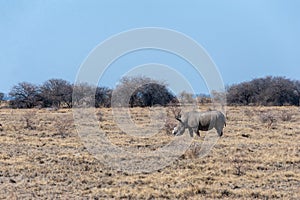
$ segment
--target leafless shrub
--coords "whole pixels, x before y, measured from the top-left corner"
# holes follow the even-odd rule
[[[72,118],[70,117],[61,118],[63,117],[58,117],[55,119],[55,123],[57,135],[59,135],[63,138],[65,138],[70,132],[70,130],[72,130],[73,123],[74,123]]]
[[[245,115],[250,118],[251,117],[253,116],[253,112],[249,109],[245,109],[244,112]]]
[[[284,111],[280,113],[282,114],[279,115],[279,118],[283,121],[291,121],[292,119],[292,114],[288,112]]]
[[[167,115],[167,119],[166,119],[164,127],[167,134],[171,134],[173,129],[177,124],[176,118],[180,117],[181,110],[179,106],[175,103],[170,103],[169,105],[168,103]]]
[[[164,127],[167,135],[168,133],[168,135],[172,134],[172,131],[177,124],[176,124],[174,120],[169,117],[166,119],[165,125],[164,123]]]
[[[180,106],[176,103],[169,103],[168,106],[168,111],[167,109],[168,115],[169,116],[175,118],[177,118],[181,116],[181,110]]]
[[[227,189],[224,189],[221,193],[221,197],[228,197],[233,193]]]
[[[96,116],[98,121],[102,121],[103,120],[103,116],[102,111],[101,113],[100,111],[96,113]]]
[[[274,113],[270,112],[266,112],[268,113],[262,113],[259,117],[259,118],[262,123],[266,123],[267,124],[267,128],[271,128],[272,124],[277,121],[276,120]]]
[[[245,174],[245,173],[243,165],[243,160],[239,157],[235,157],[230,159],[234,169],[234,175],[241,176]]]
[[[198,158],[199,154],[199,153],[201,146],[195,142],[194,142],[186,152],[185,151],[184,157],[188,158],[189,159],[194,159]]]
[[[22,119],[25,123],[25,127],[24,127],[25,129],[34,130],[36,129],[35,118],[36,114],[36,110],[29,110],[24,113],[26,114],[23,114]]]

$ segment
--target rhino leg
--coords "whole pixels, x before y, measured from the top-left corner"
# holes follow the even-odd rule
[[[217,132],[220,137],[223,135],[223,130],[221,129],[217,129]]]
[[[189,133],[192,138],[193,136],[193,129],[191,128],[189,128]]]
[[[200,133],[199,129],[195,128],[193,130],[196,134],[199,138],[200,137]]]

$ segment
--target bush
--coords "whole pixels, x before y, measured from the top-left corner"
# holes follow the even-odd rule
[[[74,122],[72,117],[66,116],[62,117],[59,117],[55,118],[55,124],[57,135],[62,136],[60,137],[64,138],[66,137],[70,135],[68,134],[71,134],[73,127]]]
[[[291,105],[295,105],[299,106],[300,92],[300,81],[292,81],[283,77],[273,77],[269,76],[265,78],[252,79],[252,81],[240,83],[240,84],[230,86],[227,91],[227,103],[230,105],[259,105],[276,106]]]
[[[283,121],[291,121],[292,119],[292,114],[288,112],[283,111],[280,115],[280,119]]]
[[[270,112],[262,113],[259,115],[259,120],[260,118],[261,123],[265,123],[267,124],[267,128],[271,128],[272,124],[277,121],[276,117],[275,117],[274,113],[269,111]]]
[[[117,86],[113,93],[113,101],[114,105],[123,106],[128,106],[128,103],[132,107],[140,106],[141,107],[160,105],[165,106],[172,101],[175,97],[167,88],[166,84],[162,82],[145,77],[141,76],[135,77],[126,77],[122,78],[120,82]]]
[[[68,82],[64,80],[60,79],[51,79],[47,81],[40,87],[40,88],[43,105],[45,107],[55,107],[59,108],[65,106],[69,108],[72,107],[72,98],[73,86]]]
[[[34,130],[36,129],[35,118],[36,114],[36,110],[28,110],[28,112],[27,110],[23,116],[22,117],[23,122],[24,121],[25,125],[24,129],[25,127],[25,129]]]

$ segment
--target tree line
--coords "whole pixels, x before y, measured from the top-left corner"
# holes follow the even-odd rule
[[[34,107],[45,108],[49,107],[60,108],[64,107],[69,108],[74,107],[74,104],[81,104],[83,103],[92,104],[96,107],[110,107],[113,90],[107,87],[94,86],[86,83],[74,84],[62,79],[51,79],[40,85],[27,82],[21,82],[16,85],[14,85],[9,93],[8,103],[11,108],[36,108]],[[134,88],[130,94],[129,104],[131,107],[138,106],[144,107],[147,106],[152,106],[158,104],[165,106],[176,98],[168,89],[165,83],[145,77],[124,77],[120,81],[115,90],[121,90],[123,93],[130,88]],[[4,99],[4,94],[0,92],[0,101]]]
[[[160,105],[164,106],[180,102],[193,102],[194,96],[183,91],[177,97],[167,88],[167,84],[161,81],[151,79],[147,77],[123,77],[114,90],[107,87],[94,86],[84,83],[74,85],[67,81],[62,79],[51,79],[40,85],[36,85],[28,82],[22,82],[12,87],[9,93],[8,103],[11,108],[32,108],[37,107],[44,108],[51,107],[60,108],[65,107],[69,108],[73,107],[76,103],[80,104],[83,102],[94,105],[96,107],[111,107],[115,100],[124,100],[116,103],[122,104],[124,103],[132,107],[140,106],[141,107]],[[299,106],[300,92],[300,81],[291,80],[284,77],[276,77],[269,76],[262,78],[257,78],[250,81],[232,85],[227,87],[226,94],[213,93],[212,98],[227,98],[227,105],[256,105],[271,106],[294,105]],[[201,104],[212,102],[209,95],[204,97],[197,97],[197,102]],[[0,101],[4,100],[5,94],[0,92]],[[111,99],[114,93],[116,99]]]

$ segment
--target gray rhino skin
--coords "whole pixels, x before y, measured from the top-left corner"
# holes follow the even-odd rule
[[[210,130],[214,128],[216,129],[219,136],[221,137],[223,134],[223,129],[225,125],[226,127],[226,121],[225,117],[223,113],[219,111],[211,111],[205,112],[192,111],[184,113],[181,117],[176,117],[176,118],[179,122],[179,123],[174,129],[172,132],[175,136],[182,135],[187,127],[188,130],[191,137],[193,137],[193,132],[195,132],[200,138],[200,134],[199,131],[206,131]]]

